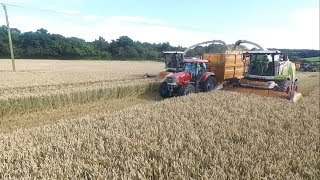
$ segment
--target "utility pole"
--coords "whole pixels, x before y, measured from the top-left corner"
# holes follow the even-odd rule
[[[16,70],[15,66],[15,62],[13,48],[12,42],[10,29],[9,25],[9,21],[7,12],[6,5],[3,3],[1,3],[2,6],[4,10],[6,18],[7,27],[8,35],[10,50],[12,62],[13,72],[17,71]]]

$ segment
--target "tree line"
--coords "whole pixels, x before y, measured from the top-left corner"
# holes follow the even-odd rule
[[[170,50],[181,51],[186,48],[179,46],[172,46],[169,42],[159,43],[152,43],[135,41],[126,36],[122,36],[115,40],[111,40],[111,42],[106,41],[102,36],[92,42],[88,42],[82,39],[75,37],[65,37],[61,35],[48,33],[48,31],[42,28],[34,32],[27,32],[21,33],[20,29],[12,28],[11,31],[14,50],[16,58],[45,59],[94,59],[109,60],[113,59],[118,60],[142,60],[146,59],[151,60],[158,60],[162,58],[162,51],[168,51]],[[187,56],[201,55],[206,52],[217,53],[224,53],[227,49],[227,47],[219,44],[212,44],[208,46],[199,46],[189,51]],[[10,58],[10,52],[8,42],[7,28],[4,25],[0,27],[0,58]],[[303,58],[319,56],[319,50],[291,50],[285,49],[284,51],[289,53],[293,57],[299,57]],[[245,48],[243,45],[241,48]]]
[[[59,59],[97,59],[108,60],[112,59],[141,60],[145,59],[152,60],[161,59],[161,51],[174,50],[182,50],[182,47],[173,47],[168,42],[162,43],[151,43],[135,41],[126,36],[122,36],[117,39],[110,42],[106,41],[102,36],[91,42],[86,42],[85,40],[75,37],[67,37],[57,34],[51,34],[46,30],[42,28],[34,32],[27,32],[21,33],[21,31],[15,28],[11,28],[11,33],[15,55],[16,58],[27,58],[38,59],[43,58],[48,59],[52,58]],[[0,58],[9,58],[10,54],[7,30],[6,26],[0,26]]]

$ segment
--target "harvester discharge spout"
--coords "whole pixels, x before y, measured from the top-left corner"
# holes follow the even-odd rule
[[[234,45],[232,49],[232,51],[236,50],[236,48],[242,44],[249,44],[253,45],[257,47],[259,51],[266,51],[269,49],[264,48],[260,45],[251,41],[245,40],[238,40]]]

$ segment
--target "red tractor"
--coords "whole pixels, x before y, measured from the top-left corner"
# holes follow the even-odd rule
[[[207,67],[208,61],[199,59],[186,59],[182,62],[183,68],[182,72],[178,72],[166,77],[164,81],[160,84],[159,92],[162,97],[169,97],[182,95],[186,95],[197,92],[205,92],[212,91],[216,85],[215,73],[209,72]]]

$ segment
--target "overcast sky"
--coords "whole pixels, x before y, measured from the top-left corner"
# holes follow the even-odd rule
[[[229,45],[240,39],[250,40],[269,48],[288,48],[319,49],[319,0],[243,0],[239,1],[233,0],[122,0],[57,0],[53,1],[45,0],[0,0],[1,3],[7,3],[10,22],[10,26],[19,29],[23,32],[36,30],[40,28],[46,29],[51,33],[61,34],[68,37],[73,36],[82,38],[88,41],[92,41],[100,36],[109,41],[123,35],[127,35],[134,40],[145,42],[169,42],[173,45],[189,46],[198,42],[216,39],[223,40]],[[5,24],[4,10],[0,9],[0,25]]]

